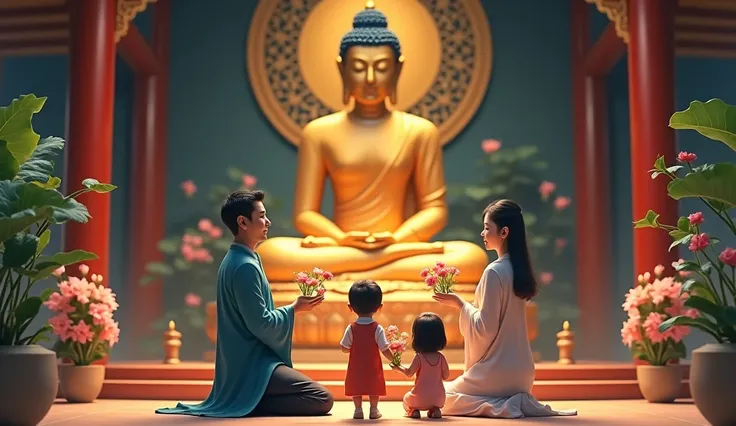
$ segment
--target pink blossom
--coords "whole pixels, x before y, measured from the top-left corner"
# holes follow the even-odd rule
[[[185,260],[185,261],[190,262],[194,261],[195,257],[195,251],[193,247],[187,244],[185,244],[181,246],[181,253]]]
[[[567,246],[567,240],[563,238],[557,238],[555,241],[555,245],[558,250],[560,250]]]
[[[736,267],[736,249],[730,247],[725,249],[724,249],[718,257],[723,263],[732,267]]]
[[[663,274],[665,270],[665,268],[663,265],[659,264],[654,268],[654,272],[656,277],[661,277]]]
[[[53,333],[59,336],[62,341],[68,339],[68,332],[73,323],[69,317],[65,313],[61,313],[54,316],[49,320],[49,324],[52,328]]]
[[[688,218],[690,225],[694,225],[692,226],[698,225],[704,222],[704,218],[702,212],[696,212],[689,215],[688,214]]]
[[[399,327],[395,325],[391,325],[386,328],[386,334],[387,340],[391,340],[397,336],[399,332]]]
[[[185,299],[185,305],[188,307],[192,307],[192,308],[200,306],[202,301],[201,297],[194,293],[190,292],[186,294]]]
[[[331,272],[327,271],[323,271],[322,276],[323,279],[326,280],[331,280],[334,276]]]
[[[709,245],[709,236],[704,233],[699,234],[695,235],[691,238],[688,248],[692,252],[703,250]]]
[[[544,272],[540,273],[540,281],[545,285],[549,285],[553,280],[553,274],[549,272]]]
[[[650,288],[650,295],[652,303],[658,305],[669,299],[678,299],[681,288],[681,284],[677,282],[671,276],[659,279],[655,279]]]
[[[449,268],[449,272],[453,275],[456,276],[460,274],[460,270],[456,267],[455,268],[454,266]]]
[[[441,278],[447,277],[448,273],[447,269],[444,268],[440,268],[437,272],[437,276]]]
[[[634,343],[642,340],[638,318],[630,318],[625,322],[623,322],[623,326],[621,332],[622,340],[623,344],[630,348]]]
[[[481,146],[484,153],[489,154],[490,154],[499,150],[502,146],[501,142],[495,139],[487,139],[483,141],[482,142]]]
[[[84,264],[82,264],[79,266],[79,270],[81,274],[83,277],[87,275],[88,274],[90,269],[88,265]]]
[[[56,312],[67,313],[74,312],[76,308],[74,308],[70,303],[72,298],[65,296],[57,292],[53,292],[50,296],[48,300],[43,303],[46,307],[52,311]]]
[[[195,184],[192,180],[186,180],[180,184],[180,187],[187,197],[191,197],[192,196],[197,192],[197,188]]]
[[[306,273],[302,272],[299,272],[296,276],[296,282],[299,283],[304,284],[308,281],[309,277]]]
[[[543,200],[545,200],[554,192],[556,188],[556,184],[552,182],[544,180],[540,185],[538,189],[541,196]]]
[[[425,278],[425,282],[428,286],[432,287],[436,285],[438,281],[438,280],[435,275],[430,275]]]
[[[222,237],[223,233],[222,228],[218,227],[215,226],[210,229],[209,234],[210,238],[215,239]]]
[[[204,218],[199,220],[198,225],[198,229],[202,232],[210,232],[213,227],[213,225],[210,219]]]
[[[305,284],[310,287],[315,287],[319,284],[318,280],[315,279],[310,277],[311,278],[308,278]]]
[[[658,328],[661,323],[665,320],[665,316],[657,312],[651,312],[644,321],[643,326],[646,337],[653,343],[659,343],[665,340],[665,338],[662,333],[659,332]]]
[[[563,196],[559,196],[554,200],[554,205],[557,210],[562,210],[568,207],[571,203],[571,198],[569,197]]]
[[[71,326],[69,330],[68,329],[69,337],[74,342],[84,344],[90,342],[95,338],[94,333],[88,324],[82,321],[81,321],[76,324]]]
[[[400,341],[395,341],[390,343],[389,348],[390,348],[392,352],[404,352],[406,344],[404,342]]]
[[[678,261],[674,262],[672,262],[672,267],[676,269],[678,265],[683,263],[685,262],[684,259],[680,258]],[[682,277],[686,277],[692,274],[688,271],[678,271],[679,276]]]
[[[84,278],[80,279],[72,276],[68,280],[69,286],[69,290],[72,296],[78,301],[83,304],[89,303],[91,294],[94,287],[94,283],[90,283]]]
[[[89,308],[89,313],[92,317],[94,325],[102,325],[106,324],[112,321],[113,315],[109,305],[102,303],[90,303]]]
[[[196,235],[184,234],[182,238],[182,240],[183,244],[187,244],[193,246],[193,247],[197,247],[201,246],[203,242],[203,238],[200,236]]]
[[[321,296],[325,294],[326,290],[325,288],[320,286],[317,290],[317,294]]]
[[[683,151],[682,151],[677,155],[678,161],[685,163],[689,163],[694,162],[697,158],[696,154]]]
[[[429,274],[429,272],[430,272],[428,268],[424,268],[420,273],[420,275],[422,278],[426,278]]]
[[[648,302],[650,298],[651,288],[651,284],[647,284],[644,286],[637,286],[629,290],[626,296],[625,302],[621,305],[624,311],[629,312]]]
[[[446,266],[446,264],[445,263],[441,261],[438,261],[434,264],[439,268],[445,268]]]
[[[323,271],[322,269],[315,267],[312,272],[313,275],[320,276],[322,275]]]
[[[118,322],[113,322],[110,324],[106,325],[104,329],[101,332],[99,336],[100,340],[107,341],[112,348],[119,340],[119,335],[120,331]]]
[[[257,178],[249,174],[245,174],[242,178],[243,184],[246,188],[251,188],[255,186],[257,182]]]
[[[61,266],[55,270],[53,270],[55,271],[51,274],[57,277],[59,277],[65,273],[65,267],[63,266]]]

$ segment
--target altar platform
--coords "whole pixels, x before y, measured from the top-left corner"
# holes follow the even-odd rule
[[[105,380],[100,399],[175,400],[202,400],[208,396],[214,375],[214,364],[207,362],[183,362],[179,364],[163,364],[160,360],[120,363],[112,362],[107,365]],[[613,400],[642,398],[636,379],[635,366],[631,363],[578,362],[572,365],[563,365],[552,361],[537,363],[535,383],[532,391],[539,400]],[[293,354],[294,367],[308,376],[326,386],[339,401],[350,400],[344,394],[344,380],[347,355],[335,350],[295,350]],[[386,367],[385,372],[388,393],[384,400],[399,401],[411,387],[414,381]],[[463,371],[461,350],[446,350],[445,354],[450,364],[450,380],[459,376]],[[688,383],[689,366],[684,364],[681,398],[690,398]],[[413,353],[405,353],[404,358],[407,362],[413,357]]]

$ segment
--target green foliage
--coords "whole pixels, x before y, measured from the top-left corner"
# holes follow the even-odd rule
[[[539,336],[533,343],[542,353],[544,357],[556,357],[555,336],[565,320],[574,320],[578,314],[574,284],[574,260],[569,250],[572,241],[574,221],[569,206],[570,199],[559,194],[554,183],[545,181],[549,176],[549,166],[536,146],[504,147],[493,152],[481,155],[475,173],[479,179],[471,184],[450,186],[447,191],[450,214],[448,227],[436,237],[443,240],[462,240],[480,243],[479,233],[483,230],[481,213],[492,200],[507,198],[518,202],[523,208],[530,254],[541,285],[540,294],[534,301],[538,304]]]
[[[175,321],[177,329],[184,335],[189,343],[186,347],[200,351],[195,356],[199,358],[203,350],[210,345],[204,332],[205,316],[205,303],[216,300],[216,279],[220,261],[228,251],[233,239],[231,232],[220,221],[220,207],[223,199],[235,190],[247,188],[255,183],[255,178],[236,167],[229,167],[226,172],[228,183],[212,185],[205,194],[185,194],[183,202],[193,204],[187,208],[196,213],[178,227],[181,231],[168,236],[157,244],[159,258],[148,262],[145,269],[146,273],[138,284],[142,286],[148,286],[154,283],[166,284],[167,304],[168,308],[163,317],[151,324],[153,331],[164,332],[170,319]],[[272,223],[269,236],[284,235],[290,231],[288,217],[279,217],[284,202],[267,192],[264,203]],[[160,333],[156,333],[147,340],[140,341],[140,347],[150,356],[156,356],[160,348]],[[186,357],[187,348],[181,355]]]
[[[685,245],[693,252],[694,260],[680,263],[676,269],[692,277],[683,283],[682,292],[689,295],[685,305],[699,312],[699,317],[677,316],[664,321],[658,329],[663,332],[676,325],[688,326],[703,331],[720,343],[736,343],[736,281],[735,266],[728,254],[732,247],[719,252],[715,247],[720,241],[703,230],[701,221],[692,221],[685,217],[679,218],[676,225],[659,223],[659,214],[650,210],[645,217],[634,222],[634,228],[655,228],[668,232],[673,240],[669,250]],[[736,236],[736,226],[733,219],[733,210],[736,205],[736,166],[730,161],[693,167],[693,162],[684,157],[680,159],[681,165],[667,167],[664,157],[659,156],[651,171],[653,179],[663,176],[671,181],[667,185],[668,194],[672,199],[697,198]],[[710,139],[721,142],[736,151],[736,108],[717,98],[707,102],[693,101],[685,111],[677,112],[671,117],[670,126],[675,129],[686,129],[695,130]]]
[[[49,296],[51,292],[44,292],[39,296],[30,296],[30,291],[34,284],[47,277],[57,268],[78,262],[98,258],[94,254],[81,250],[44,257],[40,256],[52,237],[50,226],[71,221],[86,223],[89,217],[88,209],[75,199],[78,195],[91,191],[103,193],[115,190],[115,185],[95,183],[66,196],[57,190],[62,180],[53,176],[54,164],[53,158],[60,153],[64,146],[64,140],[52,136],[41,140],[32,128],[32,117],[42,109],[46,99],[30,94],[13,100],[9,106],[0,108],[0,259],[0,345],[15,345],[34,344],[44,339],[51,328],[46,324],[31,335],[26,334],[27,329],[38,313],[42,304]]]

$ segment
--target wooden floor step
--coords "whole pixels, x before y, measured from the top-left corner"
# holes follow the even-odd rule
[[[210,392],[212,384],[211,380],[127,380],[106,379],[100,397],[104,399],[129,399],[199,401],[205,399]],[[536,380],[532,392],[536,398],[543,401],[562,400],[642,399],[636,380]],[[412,387],[413,381],[387,381],[387,395],[384,400],[400,401],[405,393]],[[344,394],[344,382],[339,380],[320,382],[328,388],[337,400],[350,400]],[[681,398],[690,398],[688,382],[684,379],[681,391]]]

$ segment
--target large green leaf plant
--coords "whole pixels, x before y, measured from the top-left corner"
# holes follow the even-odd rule
[[[691,251],[694,259],[678,263],[676,269],[689,277],[682,285],[682,292],[689,294],[684,305],[699,312],[699,317],[677,316],[664,321],[659,328],[662,333],[674,325],[684,325],[698,329],[710,335],[719,343],[736,343],[736,250],[732,247],[716,248],[720,241],[707,233],[703,228],[704,218],[700,211],[679,218],[676,224],[662,224],[656,212],[649,210],[645,217],[633,223],[635,228],[654,228],[667,231],[673,240],[669,250],[685,245]],[[697,198],[730,230],[732,236],[736,236],[734,209],[736,205],[736,165],[731,160],[714,164],[703,164],[696,166],[697,154],[680,151],[677,159],[680,164],[668,166],[663,156],[658,157],[651,172],[652,179],[665,178],[670,180],[667,187],[669,196],[674,199]],[[736,107],[727,104],[718,98],[705,102],[693,101],[686,110],[674,113],[669,124],[674,129],[693,130],[710,139],[721,142],[736,152]]]
[[[60,224],[70,221],[86,223],[90,217],[87,208],[75,199],[80,195],[89,192],[106,193],[116,189],[114,185],[101,183],[94,179],[84,179],[81,188],[66,196],[58,191],[62,179],[53,175],[54,169],[54,159],[64,147],[65,141],[57,137],[42,138],[33,130],[32,121],[33,115],[41,111],[47,98],[28,94],[13,100],[8,106],[0,107],[0,346],[36,344],[45,338],[51,327],[47,324],[32,332],[28,328],[39,312],[41,305],[53,291],[51,287],[38,296],[31,296],[30,291],[36,283],[48,277],[59,267],[98,258],[95,254],[82,250],[77,250],[42,256],[42,252],[51,240],[51,225]]]

